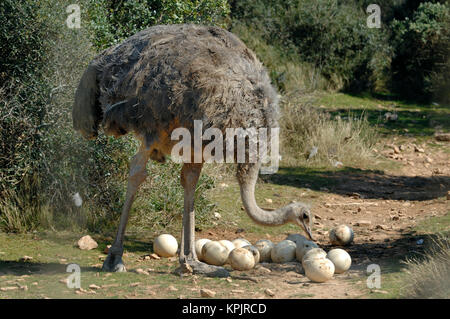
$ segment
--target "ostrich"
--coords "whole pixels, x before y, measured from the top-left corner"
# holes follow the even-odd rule
[[[83,74],[76,92],[72,113],[74,130],[80,131],[85,138],[91,139],[96,137],[101,126],[105,134],[117,137],[132,132],[141,143],[138,151],[131,161],[126,196],[116,237],[103,265],[102,271],[126,271],[122,258],[124,234],[133,200],[139,187],[147,177],[146,164],[149,159],[164,162],[175,143],[170,137],[173,130],[182,126],[192,132],[194,120],[201,120],[204,128],[211,127],[219,128],[222,132],[227,128],[272,128],[278,126],[278,98],[265,69],[250,49],[232,33],[218,27],[185,24],[175,25],[161,25],[148,28],[130,37],[123,42],[107,49],[92,60]],[[255,163],[246,162],[237,164],[237,178],[245,211],[254,222],[267,226],[281,225],[289,222],[299,225],[311,237],[311,217],[308,205],[296,202],[272,211],[262,210],[256,203],[254,191],[261,163],[259,158]],[[179,256],[180,269],[209,276],[228,277],[228,272],[222,267],[208,265],[199,261],[194,248],[195,239],[194,194],[204,161],[184,163],[181,170],[181,183],[184,189],[184,208]]]

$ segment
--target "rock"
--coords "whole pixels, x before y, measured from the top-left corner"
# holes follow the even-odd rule
[[[394,150],[394,153],[399,154],[401,153],[400,149],[398,149],[400,148],[394,145],[392,145],[392,149]]]
[[[137,270],[136,268],[136,273],[146,275],[148,276],[149,274],[150,276],[149,272],[146,271],[140,268],[138,268]]]
[[[424,149],[417,146],[414,146],[414,151],[420,153],[424,153],[425,152]]]
[[[450,133],[435,133],[435,139],[438,141],[450,141]]]
[[[168,287],[169,290],[174,291],[178,291],[178,289],[171,285],[171,286]]]
[[[150,257],[151,258],[156,260],[160,260],[162,258],[155,253],[153,253],[149,255]]]
[[[200,292],[201,296],[204,297],[209,298],[213,298],[216,294],[216,292],[208,289],[201,289]]]
[[[222,218],[221,217],[220,213],[216,212],[214,212],[214,218],[218,219]]]
[[[265,201],[270,204],[273,203],[273,200],[269,198],[266,198]]]
[[[90,287],[88,288],[95,290],[101,289],[101,287],[94,284],[92,284],[88,286]]]
[[[267,289],[264,290],[264,293],[269,296],[271,297],[275,296],[275,293],[271,290],[267,288]]]
[[[6,291],[17,290],[20,288],[17,286],[11,286],[7,287],[4,287],[0,288],[0,291]]]
[[[369,226],[371,225],[371,221],[365,220],[361,220],[357,222],[356,221],[355,226],[366,227],[364,226]]]
[[[375,226],[375,229],[387,230],[387,227],[385,225],[379,224]]]
[[[21,260],[19,261],[23,262],[27,262],[32,260],[34,258],[29,256],[25,256],[19,259]]]
[[[83,236],[78,242],[78,247],[83,250],[89,250],[97,248],[98,246],[97,242],[95,240],[94,241],[90,235],[85,235],[87,236]]]
[[[433,164],[433,159],[427,156],[426,155],[425,160],[426,162],[431,164],[432,162]]]

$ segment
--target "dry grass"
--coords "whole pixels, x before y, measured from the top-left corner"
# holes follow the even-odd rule
[[[403,289],[402,297],[407,298],[446,299],[450,298],[450,241],[449,236],[440,234],[433,240],[429,248],[423,258],[408,259],[405,263],[407,267],[405,271],[407,275],[405,281],[406,285]]]
[[[286,96],[282,103],[282,118],[281,123],[283,160],[286,165],[305,166],[332,166],[339,162],[346,166],[363,166],[369,164],[373,159],[372,147],[377,140],[377,134],[374,128],[370,126],[365,117],[353,117],[350,113],[345,120],[339,116],[332,118],[330,114],[315,107],[313,99],[306,96]],[[313,146],[317,148],[317,154],[308,159]]]

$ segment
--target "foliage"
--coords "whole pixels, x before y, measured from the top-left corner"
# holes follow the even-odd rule
[[[153,25],[162,24],[196,23],[211,24],[225,26],[225,20],[229,13],[229,7],[226,0],[166,0],[162,1],[158,0],[110,1],[105,0],[97,1],[89,1],[88,10],[90,24],[88,24],[94,36],[93,41],[98,49],[103,49],[120,42],[124,39],[137,32]]]
[[[371,29],[366,26],[366,12],[352,5],[341,4],[336,0],[292,0],[280,2],[271,0],[259,0],[251,3],[234,1],[233,10],[233,17],[239,21],[263,30],[263,38],[270,43],[277,43],[289,51],[294,51],[302,61],[310,63],[337,88],[343,87],[355,91],[360,91],[371,87],[375,81],[372,77],[374,73],[383,68],[388,61],[385,56],[389,54],[389,47],[383,46],[384,34],[375,29]]]
[[[448,103],[450,99],[450,81],[448,76],[450,69],[449,61],[450,51],[450,8],[445,4],[424,2],[417,9],[410,20],[407,16],[404,20],[394,20],[392,25],[395,48],[395,56],[392,62],[392,78],[391,85],[394,91],[407,97],[422,100],[429,100],[435,94]]]

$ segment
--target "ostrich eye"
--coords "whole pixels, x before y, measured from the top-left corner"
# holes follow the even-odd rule
[[[302,216],[304,220],[309,219],[309,217],[307,213],[303,213],[303,216]]]

